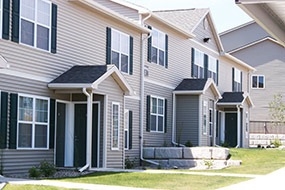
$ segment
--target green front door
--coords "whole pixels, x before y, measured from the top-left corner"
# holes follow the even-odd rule
[[[237,144],[237,113],[226,113],[225,116],[225,143],[226,143],[231,147],[235,147]]]

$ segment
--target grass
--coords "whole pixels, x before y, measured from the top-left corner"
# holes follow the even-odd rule
[[[7,184],[3,190],[62,190],[65,188],[59,187],[46,186],[26,185],[17,185]]]
[[[205,176],[199,175],[199,171],[197,171],[197,175],[175,174],[159,174],[137,173],[127,173],[105,172],[97,172],[83,177],[59,179],[58,180],[82,183],[99,184],[112,185],[136,187],[160,189],[181,190],[185,189],[196,190],[208,190],[215,189],[226,186],[250,179],[248,178],[213,176]],[[242,165],[237,167],[231,167],[220,170],[205,170],[208,172],[231,173],[248,174],[256,174],[263,175],[285,166],[285,151],[273,149],[230,149],[231,159],[238,160],[242,160]],[[28,189],[38,189],[39,186],[31,187],[31,185]],[[10,190],[10,184],[9,186],[3,190]],[[54,190],[52,186],[49,190]],[[186,172],[190,170],[182,170]]]

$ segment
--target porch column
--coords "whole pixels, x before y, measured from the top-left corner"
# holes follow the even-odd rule
[[[236,148],[238,148],[240,145],[240,141],[241,133],[240,135],[241,129],[241,122],[240,124],[241,120],[240,118],[241,116],[240,111],[240,107],[241,106],[237,105],[237,144]]]

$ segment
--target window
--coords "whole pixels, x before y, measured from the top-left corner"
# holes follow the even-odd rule
[[[152,95],[151,100],[151,109],[150,116],[151,114],[150,121],[150,125],[151,123],[150,130],[153,132],[164,132],[164,128],[165,122],[164,124],[165,110],[165,99],[157,97],[153,97]]]
[[[213,113],[213,109],[211,108],[209,108],[209,136],[212,137],[213,133],[212,135],[213,131],[213,116],[214,118]]]
[[[156,29],[149,26],[149,27],[152,31],[152,35],[151,36],[148,40],[148,61],[166,67],[164,68],[168,68],[168,36],[164,33]]]
[[[125,114],[124,121],[125,119],[124,130],[124,135],[125,143],[124,141],[125,146],[125,150],[128,150],[129,148],[129,111],[127,110],[125,110],[124,116]]]
[[[0,0],[0,24],[1,22],[0,27],[0,38],[2,38],[2,28],[3,22],[2,18],[3,12],[3,4],[2,0]]]
[[[19,116],[18,121],[18,148],[46,149],[48,148],[49,124],[49,100],[50,99],[46,98],[27,96],[19,95],[18,112]]]
[[[51,2],[44,0],[21,0],[20,3],[20,42],[24,44],[28,45],[41,49],[49,51],[50,50],[51,30],[51,11],[52,7],[51,6]]]
[[[192,74],[193,72],[192,76],[195,78],[204,78],[204,53],[196,49],[194,50],[193,48],[194,53],[193,62],[193,69]]]
[[[111,144],[112,149],[119,149],[119,134],[120,120],[120,116],[119,111],[120,113],[120,108],[119,103],[112,103],[112,146]]]
[[[233,68],[233,92],[241,92],[242,90],[242,72],[239,70],[235,68]]]
[[[265,76],[261,75],[256,75],[252,76],[252,88],[257,89],[264,89],[265,87]]]
[[[218,80],[217,79],[218,74],[217,76],[217,60],[214,58],[210,56],[208,58],[208,78],[211,78],[215,81],[216,85]]]
[[[207,106],[208,108],[207,101],[203,101],[203,122],[202,129],[203,135],[207,135],[207,113],[208,109]]]

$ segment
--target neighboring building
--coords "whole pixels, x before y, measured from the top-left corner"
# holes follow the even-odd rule
[[[248,147],[248,125],[247,121],[252,103],[248,95],[248,74],[253,68],[229,54],[225,54],[208,9],[196,9],[154,12],[121,0],[77,0],[71,1],[51,0],[33,0],[29,1],[21,0],[0,0],[1,24],[0,55],[0,83],[1,99],[0,106],[1,162],[4,174],[25,172],[33,166],[44,160],[52,162],[58,167],[90,168],[124,168],[125,158],[143,160],[143,147],[175,146],[190,141],[195,146],[213,146],[217,144],[227,143],[231,146]]]
[[[282,73],[284,72],[285,58],[285,50],[283,46],[269,35],[264,29],[259,26],[256,22],[253,21],[221,33],[220,36],[226,52],[239,59],[247,63],[257,70],[249,75],[251,79],[249,87],[250,95],[255,105],[255,107],[251,109],[250,122],[250,132],[253,134],[276,134],[285,133],[284,127],[280,128],[278,127],[274,127],[274,123],[269,108],[269,103],[274,100],[274,95],[280,94],[284,97],[285,93],[283,87],[285,84]],[[269,140],[274,140],[275,136],[274,137]],[[261,140],[267,140],[267,136],[266,138]],[[271,142],[266,141],[267,144]]]

